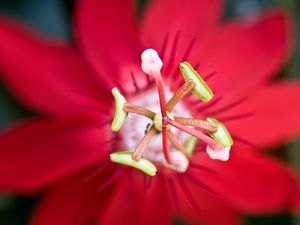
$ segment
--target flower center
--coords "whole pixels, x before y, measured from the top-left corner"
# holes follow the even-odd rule
[[[149,118],[140,116],[136,114],[129,114],[124,125],[120,131],[120,135],[123,141],[124,149],[128,149],[129,151],[134,152],[136,148],[138,143],[142,140],[144,136],[149,130],[153,125],[159,132],[152,139],[150,143],[148,144],[147,149],[144,153],[144,157],[151,161],[177,171],[179,172],[184,172],[188,165],[188,160],[186,160],[185,167],[178,168],[170,167],[170,164],[165,161],[164,155],[162,151],[162,137],[161,133],[162,129],[162,116],[160,110],[159,98],[157,92],[157,91],[154,87],[130,99],[130,102],[135,105],[142,105],[146,108],[156,113],[153,120]],[[171,116],[170,112],[168,114],[171,119],[173,115],[184,116],[191,117],[191,114],[186,107],[182,103],[178,103],[174,109]],[[179,142],[183,143],[187,142],[189,135],[183,132],[168,125],[168,129],[173,132],[174,136]],[[166,98],[170,99],[174,94],[168,87],[165,87]],[[172,152],[178,151],[172,146],[169,150]],[[181,171],[177,170],[181,168]]]
[[[207,145],[206,151],[212,159],[228,160],[230,147],[233,143],[230,135],[225,126],[218,121],[212,118],[207,118],[206,121],[192,118],[188,110],[180,103],[184,96],[191,92],[202,101],[208,102],[214,97],[213,93],[204,81],[188,62],[180,63],[180,69],[183,75],[185,82],[174,94],[165,85],[162,78],[161,71],[163,64],[156,51],[152,49],[146,49],[141,56],[142,62],[142,69],[144,73],[152,77],[155,81],[157,91],[151,90],[131,99],[129,104],[117,88],[113,88],[112,93],[116,102],[116,109],[114,119],[112,123],[112,131],[117,132],[122,128],[121,132],[124,142],[124,148],[129,150],[125,152],[117,152],[110,155],[112,161],[134,167],[142,171],[151,176],[155,175],[156,171],[156,167],[151,161],[159,164],[179,172],[185,172],[189,164],[189,160],[192,156],[196,144],[195,137]],[[128,113],[137,115],[127,117]],[[127,125],[123,126],[127,119]],[[178,131],[172,131],[177,127]],[[142,116],[141,119],[135,116]]]

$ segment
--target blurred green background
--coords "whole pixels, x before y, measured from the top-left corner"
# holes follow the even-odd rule
[[[71,18],[74,1],[70,0],[0,0],[0,13],[10,14],[22,19],[29,23],[37,29],[50,35],[66,39],[72,39]],[[300,77],[300,0],[227,0],[226,7],[225,17],[242,17],[266,7],[273,7],[278,5],[288,8],[294,15],[296,23],[297,36],[295,39],[297,43],[294,54],[286,68],[278,75],[278,79],[289,77]],[[26,197],[2,193],[0,196],[0,225],[25,225],[31,210],[39,196]],[[13,123],[33,114],[27,110],[14,99],[0,82],[0,128]],[[262,224],[267,225],[300,225],[300,219],[287,213],[270,216],[246,217],[246,224],[251,225],[258,225]],[[284,148],[274,152],[279,155],[278,156],[292,163],[300,169],[300,141],[297,141],[281,147]],[[137,2],[140,11],[147,1],[141,0]],[[184,224],[178,221],[174,224]]]

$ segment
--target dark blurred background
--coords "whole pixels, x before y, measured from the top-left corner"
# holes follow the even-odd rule
[[[0,13],[10,14],[20,18],[46,34],[53,36],[72,40],[72,33],[71,20],[74,1],[70,0],[0,0]],[[226,7],[225,18],[232,17],[242,17],[246,16],[250,13],[263,9],[261,8],[279,6],[287,8],[294,15],[296,30],[296,44],[294,54],[287,66],[278,75],[278,79],[289,77],[300,77],[300,0],[227,0]],[[0,196],[0,225],[25,225],[32,207],[39,196],[26,197],[15,195],[2,193]],[[0,82],[0,128],[16,122],[32,114],[16,101]],[[296,225],[300,224],[300,219],[295,216],[288,213],[284,213],[279,215],[268,216],[246,217],[246,225]],[[296,141],[280,148],[272,153],[293,164],[300,169],[300,141]],[[136,4],[140,12],[147,0],[139,0]],[[177,222],[178,225],[183,223]]]

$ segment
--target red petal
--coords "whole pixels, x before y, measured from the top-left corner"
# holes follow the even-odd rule
[[[0,179],[0,186],[2,190],[30,192],[47,184],[67,174],[101,160],[106,154],[104,142],[106,137],[104,126],[102,129],[97,127],[97,122],[95,119],[77,118],[67,119],[42,121],[37,120],[25,123],[8,131],[0,136]]]
[[[97,176],[97,180],[95,179],[82,183],[82,181],[88,173],[82,171],[80,175],[75,175],[54,186],[46,195],[38,205],[33,216],[31,224],[34,225],[81,225],[92,224],[95,220],[101,205],[107,204],[113,193],[114,187],[112,186],[104,191],[98,193],[98,188],[103,180],[107,179],[107,175],[101,173],[101,177]]]
[[[196,184],[185,178],[187,178],[186,174],[182,174],[181,178],[177,179],[178,177],[174,179],[174,183],[178,197],[179,213],[177,212],[183,220],[188,220],[190,224],[199,224],[222,225],[235,225],[240,224],[241,220],[240,216],[236,209],[234,209],[217,196],[201,188]],[[200,182],[206,182],[201,177],[204,172],[200,170],[201,171],[196,171],[198,178]],[[197,206],[197,210],[196,208],[188,197],[188,192],[192,196],[193,200]],[[186,187],[182,187],[182,182],[186,182]]]
[[[291,174],[286,167],[274,159],[263,156],[253,151],[249,151],[242,149],[232,149],[230,160],[225,162],[214,161],[208,158],[206,154],[198,158],[197,163],[206,165],[218,172],[215,175],[210,173],[202,174],[200,178],[198,171],[194,169],[191,169],[192,174],[198,177],[215,190],[217,194],[225,200],[229,204],[240,212],[249,213],[272,213],[288,209],[296,201],[295,196],[298,196],[298,190],[295,178]]]
[[[215,26],[220,17],[223,4],[223,0],[213,0],[208,2],[203,0],[188,0],[183,2],[180,0],[173,0],[170,6],[170,1],[166,0],[155,0],[150,3],[149,7],[147,7],[141,27],[142,31],[142,35],[145,46],[161,50],[166,34],[169,33],[171,39],[173,42],[173,38],[178,31],[182,31],[181,41],[187,46],[191,39],[200,36],[200,37]]]
[[[78,39],[81,49],[88,61],[98,73],[98,74],[111,81],[112,77],[118,76],[127,65],[132,64],[140,64],[139,55],[138,37],[136,28],[133,5],[132,5],[130,0],[105,1],[93,0],[82,0],[77,3],[76,28]]]
[[[200,62],[199,72],[205,76],[216,70],[216,75],[211,78],[208,83],[219,93],[230,92],[241,92],[246,93],[274,76],[284,64],[291,49],[291,25],[288,16],[281,12],[275,12],[265,12],[263,16],[257,20],[243,21],[233,21],[226,24],[215,33],[207,37],[207,39],[195,47],[199,51],[193,51],[191,58],[194,64]]]
[[[100,225],[108,225],[112,224],[117,225],[154,225],[152,224],[161,225],[165,225],[170,224],[171,215],[170,214],[170,209],[171,209],[167,193],[165,191],[164,183],[157,177],[152,178],[152,184],[145,194],[143,188],[143,184],[142,175],[133,173],[128,175],[132,178],[125,176],[123,179],[122,184],[114,195],[109,206],[103,206],[103,212],[100,217],[98,223]]]
[[[286,142],[300,133],[300,122],[299,118],[300,112],[300,106],[298,102],[300,98],[300,83],[296,81],[294,82],[285,82],[287,83],[280,82],[273,84],[261,89],[255,93],[254,93],[241,105],[228,111],[223,115],[219,115],[220,119],[247,112],[254,112],[254,115],[248,118],[237,120],[228,121],[228,127],[230,132],[241,138],[249,140],[254,146],[261,148],[269,148]]]
[[[78,53],[69,46],[65,44],[61,43],[56,40],[50,40],[43,37],[25,27],[21,27],[18,23],[1,17],[0,22],[0,61],[1,77],[5,83],[14,93],[21,100],[27,105],[36,110],[49,114],[63,114],[71,112],[79,108],[75,105],[88,101],[72,91],[72,89],[83,89],[83,84],[88,78],[89,73],[84,66]]]

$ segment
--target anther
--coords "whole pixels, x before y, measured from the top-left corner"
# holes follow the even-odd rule
[[[207,102],[211,100],[212,99],[214,95],[212,91],[205,82],[199,75],[195,69],[187,62],[184,62],[180,63],[180,69],[183,75],[185,80],[189,80],[192,79],[195,83],[196,84],[192,91],[194,94],[196,96],[205,102]]]
[[[126,102],[126,101],[125,97],[121,94],[117,88],[113,88],[112,91],[112,93],[114,97],[116,106],[114,118],[112,123],[111,128],[114,132],[118,132],[121,128],[125,122],[128,113],[123,110],[123,106]]]
[[[132,159],[133,152],[128,152],[124,151],[126,152],[117,152],[110,154],[110,158],[112,162],[115,162],[120,164],[127,165],[133,167],[142,171],[150,176],[155,176],[157,169],[154,164],[150,161],[142,157],[139,161],[136,161]]]

